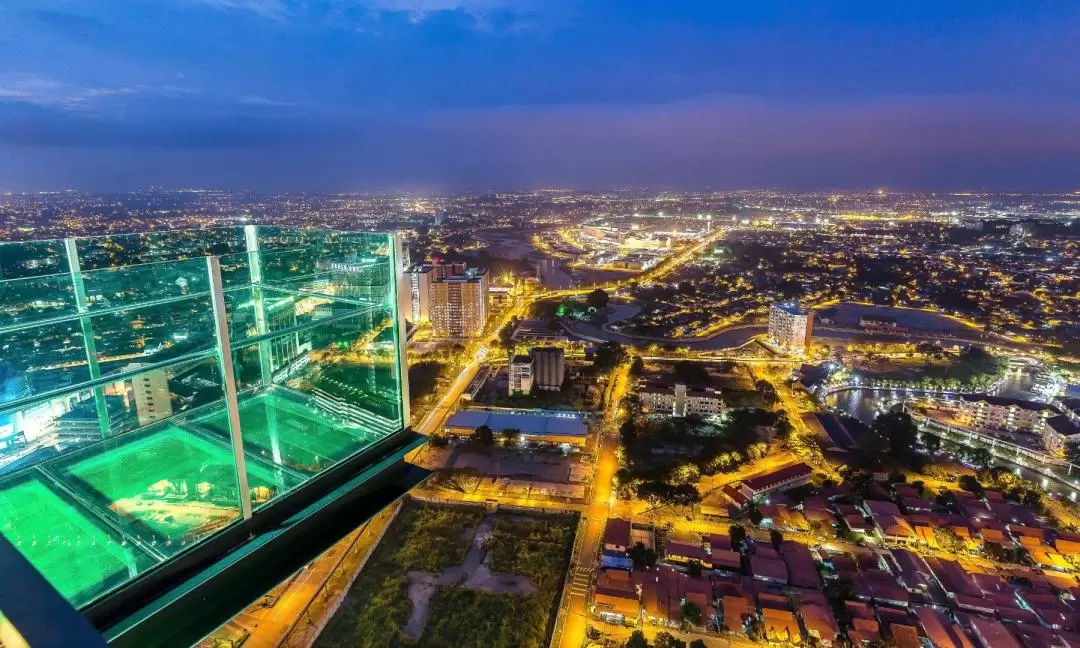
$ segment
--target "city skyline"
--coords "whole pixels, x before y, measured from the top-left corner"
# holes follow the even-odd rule
[[[0,9],[0,191],[46,190],[125,191],[151,186],[327,191],[524,189],[551,186],[593,190],[629,186],[663,189],[826,188],[1073,190],[1080,184],[1074,170],[1080,157],[1076,60],[1068,55],[1079,9],[1067,3],[950,3],[943,5],[828,3],[635,3],[632,11],[610,3],[510,3],[499,0],[358,1],[184,0],[50,8],[34,0],[19,0]]]

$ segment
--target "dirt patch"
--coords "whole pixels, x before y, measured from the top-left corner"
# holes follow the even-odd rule
[[[462,563],[449,568],[440,573],[417,571],[408,572],[408,596],[413,605],[409,620],[404,629],[405,634],[414,641],[419,640],[425,626],[431,599],[441,587],[454,586],[494,593],[505,593],[524,596],[536,593],[539,589],[525,576],[493,573],[487,566],[485,546],[491,535],[493,520],[489,515],[476,528],[472,542]]]

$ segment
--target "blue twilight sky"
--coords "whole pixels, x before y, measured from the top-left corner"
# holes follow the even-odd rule
[[[457,189],[639,186],[657,188],[1021,188],[1080,189],[1080,0],[704,0],[1,0],[0,5],[0,190],[49,189],[124,190],[152,185],[294,190]]]

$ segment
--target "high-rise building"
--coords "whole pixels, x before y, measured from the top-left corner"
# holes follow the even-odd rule
[[[155,369],[137,375],[129,381],[128,392],[131,400],[134,404],[139,426],[143,426],[170,417],[173,411],[167,375],[164,369]],[[124,371],[136,371],[146,365],[142,363],[133,363],[125,366]]]
[[[467,271],[467,264],[464,262],[445,262],[437,260],[432,266],[434,279],[437,280],[452,277],[456,277],[465,275]]]
[[[488,275],[486,269],[472,268],[459,275],[446,276],[432,282],[431,287],[430,318],[436,334],[442,337],[455,338],[475,337],[482,333],[487,317]]]
[[[565,353],[562,347],[536,347],[529,352],[533,363],[533,384],[536,388],[547,391],[556,391],[561,389],[565,376]]]
[[[516,393],[529,394],[533,388],[534,382],[534,363],[533,359],[530,355],[520,354],[512,357],[510,361],[508,373],[509,374],[508,389],[509,394],[513,395]]]
[[[410,267],[405,274],[408,286],[408,308],[405,312],[408,320],[415,324],[429,321],[430,315],[431,286],[434,276],[434,266],[427,264],[417,264]]]
[[[813,317],[813,312],[800,310],[797,302],[791,301],[772,303],[769,311],[768,336],[771,342],[782,349],[794,355],[805,355],[810,346],[812,333]]]

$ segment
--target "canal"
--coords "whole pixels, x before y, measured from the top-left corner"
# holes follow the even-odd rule
[[[972,437],[934,426],[931,431],[944,439],[972,447],[985,447],[993,452],[997,464],[1008,468],[1021,477],[1041,485],[1058,498],[1080,499],[1080,469],[1075,466],[1055,466],[1035,463],[1031,458],[1014,456],[1008,450]],[[910,394],[904,389],[850,388],[833,393],[826,397],[825,402],[829,407],[847,414],[867,424],[871,424],[878,414],[899,403]],[[1030,391],[1033,380],[1031,373],[1026,371],[1011,372],[1005,382],[994,394],[1011,398],[1033,399],[1034,395]]]

